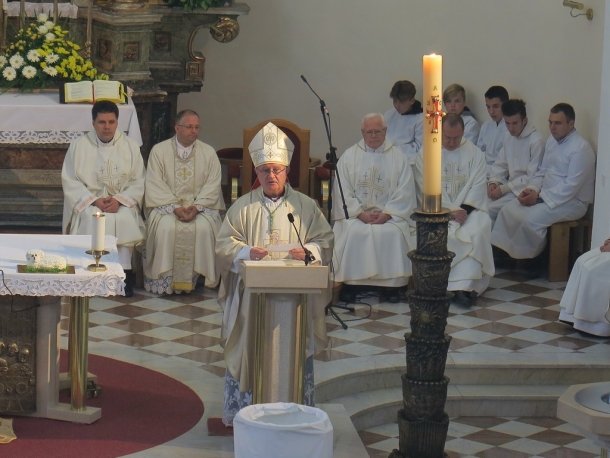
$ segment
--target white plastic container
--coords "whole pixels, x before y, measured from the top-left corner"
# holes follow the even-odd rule
[[[327,414],[318,408],[291,403],[267,403],[248,406],[239,411],[233,421],[235,458],[333,458],[333,428]]]

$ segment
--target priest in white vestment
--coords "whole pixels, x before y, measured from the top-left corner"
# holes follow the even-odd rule
[[[305,252],[299,243],[297,232],[288,219],[289,214],[293,215],[294,223],[307,250],[319,261],[326,265],[330,262],[333,243],[333,232],[315,201],[295,190],[287,183],[288,169],[294,146],[283,131],[269,122],[252,140],[249,149],[260,187],[241,197],[230,206],[217,238],[216,253],[221,280],[219,303],[223,310],[222,334],[226,367],[223,422],[231,426],[235,414],[243,407],[252,403],[254,347],[254,298],[245,294],[239,267],[242,260],[264,261],[270,259],[289,259],[304,260]],[[271,401],[286,401],[289,397],[286,369],[294,367],[292,333],[298,296],[292,294],[268,294],[265,319],[272,330],[274,337],[271,349],[273,370],[278,376],[266,381],[270,386],[266,388],[273,393]],[[324,348],[326,341],[324,308],[330,298],[330,293],[308,295],[307,352],[304,386],[304,403],[313,405],[313,351]]]
[[[144,240],[144,224],[140,214],[144,194],[145,170],[139,147],[136,142],[117,129],[119,112],[118,108],[113,102],[101,101],[93,104],[92,113],[94,132],[90,132],[71,143],[66,154],[62,169],[62,183],[64,195],[63,221],[62,225],[64,234],[92,235],[93,225],[93,215],[99,212],[105,214],[105,234],[116,236],[120,263],[126,272],[125,295],[132,296],[135,279],[131,264],[133,248]]]
[[[492,86],[484,93],[486,108],[490,118],[483,123],[480,130],[476,145],[485,155],[488,167],[494,163],[503,146],[504,137],[508,134],[502,112],[502,104],[510,99],[507,90],[502,86]]]
[[[492,232],[492,244],[508,253],[513,259],[527,259],[534,258],[542,253],[546,245],[546,235],[548,227],[557,222],[576,220],[584,216],[589,204],[593,201],[595,174],[595,155],[590,144],[574,129],[575,115],[574,110],[569,104],[559,103],[552,108],[549,117],[549,124],[551,135],[546,142],[544,156],[540,167],[533,179],[517,198],[504,206],[499,213]]]
[[[539,168],[544,152],[544,140],[541,134],[528,122],[525,102],[519,99],[512,99],[502,104],[502,110],[509,135],[505,138],[503,147],[494,163],[488,170],[488,211],[493,225],[500,210],[503,206],[515,199],[529,184],[533,179]]]
[[[414,85],[410,81],[402,80],[395,83],[392,88],[390,93],[393,103],[393,109],[388,110],[384,115],[385,122],[387,127],[386,140],[402,151],[408,159],[409,163],[413,165],[422,146],[423,124],[423,111],[421,103],[415,99],[416,90]]]
[[[473,305],[478,295],[485,291],[495,271],[490,241],[491,221],[487,212],[486,177],[486,166],[485,157],[481,150],[463,136],[463,120],[458,114],[448,114],[443,118],[442,131],[443,146],[442,153],[442,206],[450,211],[451,220],[449,224],[448,241],[448,250],[455,253],[451,266],[447,291],[455,291],[455,301],[463,305]],[[421,182],[423,175],[423,159],[417,162],[417,179]]]
[[[610,299],[610,239],[606,239],[601,247],[593,249],[579,257],[574,265],[560,303],[560,311],[559,320],[564,322],[571,323],[574,329],[597,336],[610,337],[610,313],[609,309]]]
[[[200,119],[197,113],[191,110],[182,110],[176,117],[175,136],[154,146],[149,157],[146,178],[145,209],[147,216],[147,237],[143,260],[145,290],[160,294],[168,294],[193,291],[199,276],[204,277],[206,287],[215,287],[219,280],[215,264],[215,239],[221,224],[220,211],[225,209],[221,191],[221,166],[214,149],[198,139]]]
[[[382,287],[382,298],[391,302],[399,302],[399,288],[407,285],[412,269],[407,253],[416,248],[414,238],[411,234],[410,216],[415,209],[416,201],[412,168],[406,156],[397,148],[385,140],[385,123],[382,114],[374,113],[365,116],[361,125],[363,139],[344,152],[337,164],[337,171],[340,176],[348,214],[346,220],[336,179],[333,190],[333,200],[334,204],[332,216],[334,222],[335,244],[333,263],[335,270],[335,281],[351,285],[370,285]],[[341,294],[343,300],[352,301],[352,295]]]

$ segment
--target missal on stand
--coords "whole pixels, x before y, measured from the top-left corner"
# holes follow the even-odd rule
[[[127,102],[127,96],[124,85],[120,81],[97,80],[92,81],[66,82],[60,90],[60,103],[94,103],[101,100],[111,101],[116,103],[123,104]]]

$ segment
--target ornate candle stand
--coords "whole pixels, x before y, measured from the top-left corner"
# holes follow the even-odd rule
[[[444,411],[449,380],[444,374],[447,355],[451,337],[445,334],[450,297],[447,293],[448,278],[454,253],[447,251],[447,242],[449,214],[444,210],[434,213],[418,210],[410,217],[417,222],[417,249],[408,254],[413,266],[414,292],[409,295],[409,303],[411,315],[411,333],[405,333],[407,370],[402,376],[403,398],[403,406],[398,413],[399,435],[399,449],[392,452],[389,458],[439,458],[445,456],[444,449],[449,423],[448,415]]]

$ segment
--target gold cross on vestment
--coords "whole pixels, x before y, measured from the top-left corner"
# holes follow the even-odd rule
[[[384,192],[383,180],[380,171],[375,167],[364,173],[363,177],[356,183],[359,188],[365,188],[364,194],[367,195],[367,191],[365,190],[370,190],[373,195],[377,192]]]
[[[439,122],[446,113],[442,111],[440,96],[431,96],[432,104],[432,110],[426,110],[426,119],[432,119],[432,129],[431,133],[439,133]]]

